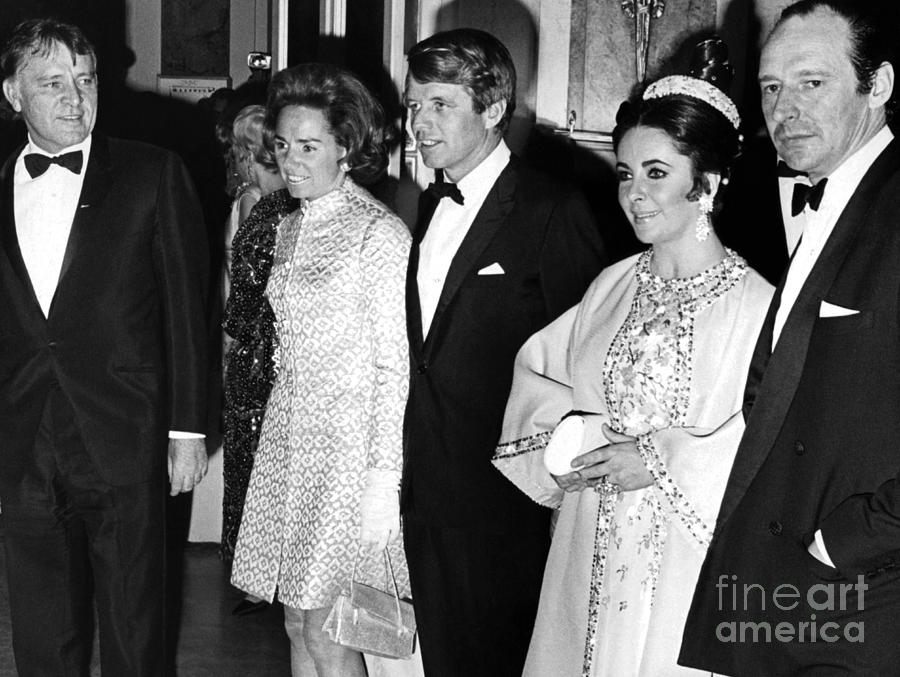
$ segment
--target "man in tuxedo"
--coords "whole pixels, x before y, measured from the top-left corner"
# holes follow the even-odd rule
[[[96,602],[102,674],[136,677],[164,675],[164,510],[167,471],[173,494],[191,490],[207,470],[204,435],[206,366],[204,314],[207,262],[202,216],[183,166],[170,152],[93,133],[97,102],[96,58],[93,47],[77,27],[51,20],[31,20],[18,25],[0,56],[4,96],[28,128],[28,143],[9,158],[0,172],[0,496],[15,657],[19,675],[88,675]]]
[[[515,354],[528,337],[576,303],[603,265],[604,249],[586,202],[576,191],[532,170],[510,152],[502,137],[515,108],[515,70],[507,49],[492,35],[475,29],[459,29],[434,35],[411,48],[405,94],[411,127],[424,163],[437,170],[437,180],[422,195],[407,279],[407,308],[412,367],[411,387],[405,419],[405,461],[401,495],[406,547],[426,675],[520,676],[534,620],[549,541],[549,513],[524,496],[491,465],[511,384]]]
[[[778,154],[789,166],[807,173],[811,187],[798,189],[806,217],[803,236],[774,298],[756,346],[745,391],[744,412],[746,424],[684,632],[680,663],[726,675],[896,674],[900,658],[895,626],[900,613],[900,288],[900,148],[886,125],[895,80],[891,39],[881,31],[890,26],[869,4],[844,0],[802,0],[786,8],[763,49],[759,75],[764,116]]]

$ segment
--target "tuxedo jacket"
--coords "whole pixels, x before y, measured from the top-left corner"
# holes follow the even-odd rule
[[[546,527],[546,510],[534,504],[490,464],[500,434],[504,410],[510,390],[515,355],[526,339],[580,300],[583,293],[604,264],[604,250],[595,220],[581,194],[534,170],[514,156],[496,181],[452,261],[428,335],[423,337],[417,278],[419,247],[438,202],[427,191],[422,195],[407,276],[407,316],[411,358],[411,384],[404,426],[405,448],[401,503],[406,518],[433,525],[507,531]],[[498,263],[503,275],[478,275],[479,271]]]
[[[789,314],[774,352],[770,352],[774,320],[782,287],[778,288],[757,344],[745,392],[746,427],[721,505],[714,536],[702,569],[684,633],[680,663],[728,675],[794,675],[809,667],[816,674],[896,674],[900,659],[896,631],[900,610],[900,381],[900,145],[895,140],[873,163],[845,208]],[[727,633],[741,630],[740,623],[787,623],[794,640],[752,641],[752,633],[732,641]],[[836,569],[824,565],[806,552],[818,529]],[[814,622],[836,639],[798,640],[800,624]],[[864,621],[865,642],[851,641],[858,628],[847,624]],[[829,602],[827,594],[847,585],[846,597]],[[780,597],[780,606],[772,600],[776,593],[792,593],[795,588],[799,597]],[[845,309],[838,315],[822,308],[825,303]],[[745,585],[758,586],[745,598]],[[852,588],[862,579],[868,590]]]
[[[155,471],[165,470],[167,430],[205,432],[206,378],[205,300],[208,264],[202,214],[187,173],[176,155],[153,146],[109,138],[94,132],[82,190],[67,243],[58,284],[47,318],[43,315],[21,256],[14,219],[13,173],[18,151],[9,158],[0,172],[0,413],[0,486],[16,487],[29,472],[35,437],[49,389],[57,385],[71,402],[84,445],[102,478],[115,486],[147,481]]]
[[[724,191],[723,209],[716,221],[717,233],[724,244],[743,256],[751,266],[772,284],[777,285],[789,261],[780,198],[776,151],[768,136],[748,141],[733,171],[729,184]]]

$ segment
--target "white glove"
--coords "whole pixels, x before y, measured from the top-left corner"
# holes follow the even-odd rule
[[[400,471],[371,469],[366,472],[365,485],[360,502],[360,545],[372,552],[379,552],[400,536],[399,495]]]

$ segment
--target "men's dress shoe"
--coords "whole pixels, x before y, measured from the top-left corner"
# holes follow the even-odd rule
[[[260,612],[266,609],[270,605],[266,600],[253,601],[246,599],[242,599],[234,608],[232,611],[232,615],[241,616],[248,615]]]

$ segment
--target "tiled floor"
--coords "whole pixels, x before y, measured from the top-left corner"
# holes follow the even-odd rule
[[[275,605],[264,612],[244,617],[234,617],[230,611],[240,599],[240,594],[227,584],[227,566],[218,558],[217,547],[211,544],[189,544],[183,558],[182,606],[175,657],[177,677],[290,677],[290,670],[287,640],[282,626],[283,618],[280,606]],[[0,546],[0,677],[17,677],[11,650],[11,640],[4,556]],[[95,668],[93,675],[100,675]]]

